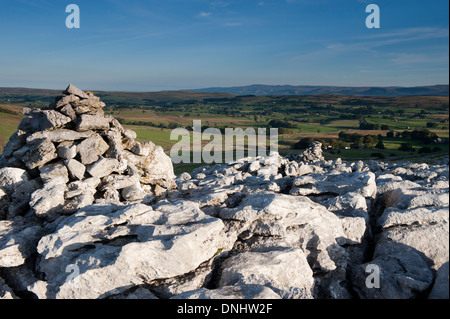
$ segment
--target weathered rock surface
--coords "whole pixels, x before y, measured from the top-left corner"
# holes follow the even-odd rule
[[[42,237],[37,246],[37,252],[43,257],[38,264],[41,271],[49,278],[54,278],[48,286],[47,295],[59,298],[96,298],[121,293],[133,286],[150,282],[154,280],[178,276],[194,270],[203,262],[213,258],[218,249],[229,249],[229,243],[223,231],[225,226],[220,219],[210,217],[201,212],[195,204],[186,202],[163,205],[154,210],[150,207],[139,204],[113,208],[109,206],[94,206],[81,210],[66,219],[58,221],[54,233]],[[72,282],[66,282],[67,274],[59,270],[75,264],[80,273]]]
[[[429,298],[432,299],[449,299],[449,262],[444,263],[439,269],[437,273],[435,282],[431,292],[430,291]]]
[[[26,171],[22,169],[18,168],[5,167],[0,169],[0,188],[6,192],[9,193],[13,191],[16,188],[25,182],[29,181],[29,177]]]
[[[449,222],[449,175],[448,160],[441,164],[362,162],[350,163],[340,160],[327,161],[323,158],[320,143],[314,143],[303,153],[281,157],[277,152],[265,157],[244,158],[223,165],[205,166],[175,178],[171,159],[153,142],[138,143],[134,132],[123,127],[117,120],[104,116],[102,102],[90,92],[84,92],[71,85],[46,109],[30,109],[0,157],[0,298],[34,297],[39,298],[192,298],[306,299],[311,298],[396,298],[448,298]]]
[[[406,245],[400,250],[386,254],[380,255],[370,262],[357,267],[354,276],[354,287],[361,298],[376,299],[408,299],[416,297],[427,290],[433,282],[433,274],[431,270],[427,265],[422,257],[416,252],[408,250]],[[375,265],[379,269],[379,284],[374,287],[367,283],[370,279],[367,267],[373,267]]]
[[[50,219],[56,218],[58,214],[62,213],[62,211],[65,199],[64,195],[67,189],[64,178],[56,178],[44,184],[42,189],[36,190],[31,196],[30,202],[30,206],[36,216],[40,217],[44,217]]]
[[[85,176],[86,168],[87,167],[78,161],[72,158],[73,159],[66,160],[64,163],[67,168],[68,172],[73,180],[82,180]]]
[[[205,288],[202,288],[177,295],[172,299],[281,299],[281,297],[272,290],[264,286],[258,285],[238,285],[236,286],[227,286],[212,290],[209,290]]]
[[[340,160],[305,162],[301,161],[302,155],[276,159],[273,153],[270,160],[255,158],[242,159],[227,165],[199,168],[188,175],[184,173],[177,178],[178,192],[171,193],[172,198],[182,197],[199,203],[203,210],[212,216],[217,216],[230,224],[230,232],[236,232],[238,239],[232,251],[233,258],[247,253],[259,254],[286,249],[299,249],[305,254],[314,279],[313,298],[416,298],[426,296],[435,282],[437,269],[448,261],[448,165],[420,166],[425,172],[414,172],[407,181],[397,174],[401,165],[416,167],[412,164],[402,163],[390,164],[369,162],[347,163]],[[370,274],[365,268],[375,265],[381,269],[380,288],[368,288],[365,283]],[[233,270],[235,280],[230,282],[233,286],[246,287],[246,276],[240,273],[239,264],[243,273],[247,266],[243,259]],[[306,298],[306,294],[281,294],[282,298]],[[264,285],[274,290],[269,280],[262,280],[251,284]],[[212,294],[209,290],[195,291],[196,296],[208,297],[202,293]],[[248,276],[256,281],[258,270],[251,270],[254,276]],[[230,283],[224,282],[217,287],[225,287]],[[228,258],[220,268],[226,269]],[[223,275],[219,270],[218,283]],[[279,294],[282,289],[274,288]],[[294,162],[288,158],[299,160]]]
[[[107,131],[110,127],[109,125],[111,120],[110,118],[106,118],[102,116],[91,115],[87,114],[81,114],[76,127],[77,131],[103,130]]]
[[[305,255],[301,249],[289,249],[264,252],[246,252],[230,258],[224,262],[221,276],[219,286],[248,285],[255,285],[266,286],[270,288],[281,296],[287,296],[290,292],[295,291],[305,298],[311,298],[314,285],[313,273],[309,266]]]
[[[0,255],[0,267],[14,267],[22,265],[25,261],[35,250],[36,245],[38,241],[43,234],[43,228],[35,221],[27,221],[19,217],[14,220],[14,222],[5,220],[0,221],[0,248],[1,246]]]
[[[79,144],[77,146],[77,153],[79,154],[80,162],[85,165],[91,164],[97,161],[101,155],[103,155],[107,150],[109,146],[108,145],[99,134],[96,134],[84,140]]]
[[[28,169],[32,169],[41,167],[51,161],[57,158],[56,149],[54,145],[50,140],[45,138],[46,139],[37,139],[28,144],[21,149],[25,148],[25,154],[21,155],[23,156],[23,160]],[[13,153],[17,156],[19,155],[15,153],[20,151],[20,150]]]

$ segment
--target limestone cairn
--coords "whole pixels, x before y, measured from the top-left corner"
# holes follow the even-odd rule
[[[324,161],[324,158],[322,154],[322,143],[321,143],[317,141],[311,143],[307,149],[302,153],[294,154],[290,154],[286,156],[289,160],[293,161],[311,163],[317,162]]]
[[[6,168],[16,176],[20,183],[14,182],[11,188],[23,193],[10,196],[9,209],[3,206],[0,216],[15,217],[28,203],[37,216],[53,219],[62,214],[69,214],[94,203],[110,202],[114,203],[140,201],[151,202],[156,195],[160,195],[166,190],[175,187],[173,168],[170,158],[158,147],[151,142],[142,144],[136,141],[136,133],[123,127],[117,120],[110,116],[105,116],[103,109],[106,105],[90,92],[85,92],[70,84],[54,102],[44,109],[23,109],[22,113],[27,115],[20,124],[17,131],[11,137],[0,158],[0,168]],[[24,184],[26,180],[26,190],[17,189],[14,185]]]

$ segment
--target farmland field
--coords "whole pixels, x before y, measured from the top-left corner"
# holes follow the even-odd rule
[[[310,139],[322,141],[326,149],[325,156],[330,159],[340,157],[344,159],[375,159],[379,157],[397,159],[403,157],[441,155],[448,154],[449,122],[449,96],[367,97],[335,95],[293,96],[235,96],[230,94],[189,92],[126,93],[116,92],[95,92],[106,104],[105,113],[114,116],[125,126],[135,131],[140,142],[151,141],[160,146],[168,153],[176,141],[170,141],[170,134],[173,128],[182,127],[192,130],[193,120],[201,120],[202,129],[210,127],[220,129],[223,133],[225,128],[279,128],[279,152],[285,154],[302,151],[300,140]],[[9,92],[3,88],[0,95],[0,151],[15,130],[23,117],[19,112],[22,107],[43,107],[53,101],[57,93],[50,91],[24,91],[16,90]],[[410,136],[412,132],[425,132],[427,136],[421,139],[415,139]],[[342,139],[342,132],[346,133],[351,140]],[[400,150],[402,144],[407,144],[409,150]],[[183,168],[190,169],[190,165],[184,164]]]

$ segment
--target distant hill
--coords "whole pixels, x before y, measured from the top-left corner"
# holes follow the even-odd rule
[[[197,89],[191,91],[208,92],[217,92],[241,95],[256,95],[260,96],[273,95],[320,95],[324,94],[341,95],[375,96],[403,96],[426,95],[449,95],[449,85],[420,86],[418,87],[351,87],[329,86],[302,86],[280,85],[263,85],[258,84],[254,85],[233,87],[216,87]]]
[[[105,103],[109,103],[119,101],[131,102],[139,104],[143,101],[156,102],[177,102],[191,100],[199,101],[210,98],[231,98],[235,96],[234,94],[210,92],[194,91],[174,91],[146,92],[133,92],[99,91],[93,90],[92,92],[96,95],[102,98]],[[0,98],[3,97],[15,96],[13,97],[24,96],[32,100],[38,98],[49,99],[53,100],[57,96],[61,95],[61,90],[40,89],[9,87],[0,87]]]
[[[449,85],[422,86],[420,87],[348,87],[326,86],[302,86],[280,85],[248,85],[250,86],[228,87],[215,87],[199,89],[152,92],[131,92],[99,91],[93,90],[94,94],[100,97],[108,104],[125,104],[130,103],[138,105],[146,104],[154,102],[166,102],[199,101],[206,99],[211,99],[232,98],[237,95],[241,96],[250,95],[260,96],[293,95],[336,95],[382,97],[415,96],[449,96]],[[47,104],[55,99],[53,97],[61,95],[61,90],[4,87],[0,87],[0,100],[3,99],[22,97],[25,102],[33,102],[39,100]]]

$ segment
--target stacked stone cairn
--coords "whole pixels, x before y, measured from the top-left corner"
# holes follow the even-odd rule
[[[37,216],[52,220],[61,215],[67,215],[93,203],[150,202],[167,190],[175,187],[172,162],[162,149],[151,142],[141,143],[137,142],[135,132],[122,126],[119,121],[110,116],[104,114],[103,109],[106,105],[90,92],[85,92],[70,84],[54,102],[44,109],[25,108],[21,112],[26,115],[6,146],[0,159],[0,167],[9,171],[5,176],[15,176],[16,180],[11,182],[15,189],[9,197],[9,205],[2,205],[0,216],[11,218],[23,211],[28,205]]]

